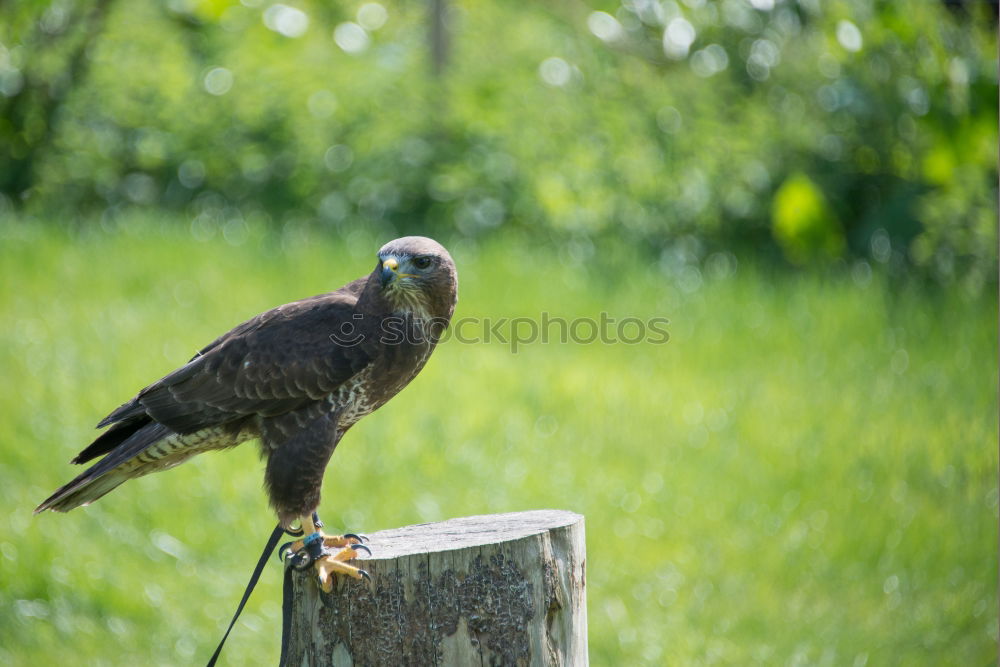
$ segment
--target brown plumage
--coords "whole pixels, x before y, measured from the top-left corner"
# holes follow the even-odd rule
[[[265,484],[272,506],[285,527],[318,507],[324,470],[339,440],[352,425],[393,397],[422,369],[451,318],[456,303],[457,274],[450,254],[435,241],[422,237],[404,237],[381,247],[375,271],[333,292],[282,305],[246,321],[205,347],[187,364],[149,386],[98,424],[111,427],[71,461],[81,464],[104,454],[104,458],[46,499],[34,511],[67,511],[98,499],[128,479],[172,467],[203,451],[233,447],[253,438],[259,439],[266,463]]]

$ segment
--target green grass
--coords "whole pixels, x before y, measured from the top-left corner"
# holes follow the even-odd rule
[[[863,288],[846,275],[776,273],[747,266],[687,293],[657,267],[635,262],[579,264],[558,250],[499,239],[482,247],[455,246],[461,279],[458,317],[562,316],[669,317],[667,345],[533,344],[513,354],[505,344],[444,344],[408,390],[352,430],[331,461],[322,513],[331,528],[369,531],[461,515],[551,507],[579,511],[587,516],[590,650],[594,664],[995,664],[997,657],[997,306],[995,298],[888,284],[878,276]],[[0,230],[0,502],[0,664],[193,664],[207,659],[225,626],[273,520],[260,487],[262,469],[253,447],[200,457],[176,470],[130,482],[93,506],[67,515],[30,516],[32,507],[76,471],[66,461],[93,437],[92,425],[141,387],[177,366],[218,333],[271,305],[334,288],[369,269],[379,241],[360,232],[341,242],[310,231],[259,232],[196,241],[185,226],[134,221],[110,233],[95,227],[73,236],[53,227],[7,222]],[[274,664],[280,642],[280,577],[277,562],[266,573],[222,657],[226,664]]]

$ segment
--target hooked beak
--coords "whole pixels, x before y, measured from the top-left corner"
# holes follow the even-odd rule
[[[390,257],[383,261],[381,272],[381,284],[384,287],[393,282],[398,278],[397,270],[399,265],[397,259]]]

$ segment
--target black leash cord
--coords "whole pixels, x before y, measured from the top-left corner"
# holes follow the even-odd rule
[[[272,533],[251,576],[241,600],[225,634],[214,653],[208,662],[206,667],[214,667],[221,653],[222,648],[256,585],[271,554],[278,544],[284,532],[280,522]],[[283,627],[282,658],[284,658],[285,646],[285,632]],[[284,619],[283,625],[287,624],[287,619]]]
[[[284,571],[283,588],[282,615],[282,630],[281,649],[279,661],[279,667],[286,665],[286,660],[288,653],[288,646],[291,634],[292,604],[293,594],[292,567],[286,567]]]

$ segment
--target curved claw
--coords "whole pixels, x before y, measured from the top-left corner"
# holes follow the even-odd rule
[[[290,548],[293,543],[294,542],[290,541],[283,544],[278,548],[276,553],[278,558],[283,561],[290,550]]]
[[[372,555],[371,551],[366,545],[358,543],[359,544],[354,544],[349,547],[356,551],[359,550],[363,550],[369,554],[367,555]]]
[[[359,543],[369,542],[371,540],[367,536],[351,533],[346,533],[342,536],[345,538],[358,540]]]
[[[370,575],[366,570],[360,569],[358,571],[361,577],[367,581],[371,581],[372,579]]]
[[[319,516],[317,511],[313,511],[312,516],[314,526],[318,529],[322,528],[324,525]]]

